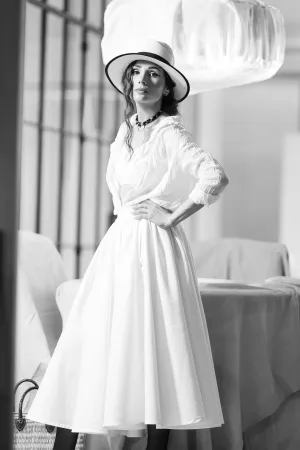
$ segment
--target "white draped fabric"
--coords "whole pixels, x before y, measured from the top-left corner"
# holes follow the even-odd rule
[[[191,94],[265,80],[272,77],[284,63],[285,34],[283,17],[279,10],[265,4],[260,0],[150,0],[113,0],[106,9],[102,45],[103,60],[105,64],[118,54],[134,51],[141,37],[150,37],[168,43],[174,51],[176,67],[185,74],[191,85]]]

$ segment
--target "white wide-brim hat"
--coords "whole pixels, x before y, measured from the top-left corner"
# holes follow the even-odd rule
[[[168,73],[175,85],[174,90],[174,96],[177,102],[181,102],[188,96],[190,89],[190,85],[187,79],[179,70],[174,67],[174,55],[170,46],[166,43],[154,40],[149,38],[135,42],[132,47],[133,51],[131,52],[118,55],[109,61],[105,67],[105,72],[108,79],[111,83],[119,92],[123,94],[121,79],[125,70],[131,62],[138,60],[143,60],[155,63]]]

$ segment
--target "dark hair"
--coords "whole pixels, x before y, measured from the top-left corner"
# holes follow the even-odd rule
[[[125,141],[130,150],[131,157],[133,153],[133,149],[131,145],[132,140],[133,128],[130,121],[130,118],[135,111],[135,104],[132,97],[133,84],[132,81],[133,68],[137,61],[137,60],[129,64],[123,73],[121,81],[125,100],[126,104],[124,112],[124,116],[127,127],[127,132],[125,137]],[[174,90],[175,84],[167,72],[163,70],[165,77],[167,87],[169,91],[168,95],[163,95],[162,99],[161,110],[166,113],[172,116],[179,114],[178,107],[178,103],[174,96]]]

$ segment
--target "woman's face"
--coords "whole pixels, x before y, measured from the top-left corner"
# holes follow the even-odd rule
[[[137,103],[146,104],[151,105],[160,102],[164,91],[166,90],[166,82],[164,72],[162,68],[152,62],[140,60],[135,63],[132,69],[132,74],[133,92],[132,90],[133,100]]]

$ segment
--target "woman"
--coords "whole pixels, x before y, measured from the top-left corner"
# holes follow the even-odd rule
[[[166,449],[170,429],[189,429],[217,427],[224,423],[221,408],[205,318],[197,283],[191,251],[180,222],[203,207],[216,201],[228,183],[228,179],[219,163],[195,144],[180,121],[177,106],[189,93],[189,82],[174,66],[173,52],[167,44],[148,39],[140,43],[140,51],[119,55],[106,65],[106,75],[115,88],[124,94],[126,102],[125,119],[111,148],[106,178],[113,198],[114,212],[118,217],[101,242],[84,276],[69,317],[28,415],[29,419],[58,426],[54,450],[75,448],[78,432],[99,434],[137,436],[148,435],[147,449]]]

